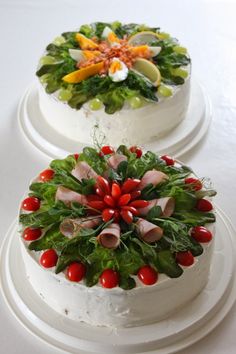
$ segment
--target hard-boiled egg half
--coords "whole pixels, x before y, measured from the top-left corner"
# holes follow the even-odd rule
[[[120,45],[120,41],[119,39],[113,31],[107,26],[106,26],[103,31],[102,36],[102,38],[106,40],[110,45],[111,46],[115,46]]]
[[[128,67],[118,58],[113,58],[110,65],[108,73],[110,78],[113,80],[111,81],[117,82],[125,80],[128,74]]]

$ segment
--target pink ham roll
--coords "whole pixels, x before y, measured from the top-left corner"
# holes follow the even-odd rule
[[[140,217],[136,224],[138,229],[139,235],[140,233],[140,238],[144,241],[148,243],[151,243],[160,240],[163,235],[163,229],[156,225],[148,221],[141,218]]]
[[[108,227],[101,231],[101,233],[97,236],[97,240],[101,246],[106,247],[104,248],[114,249],[118,247],[120,243],[120,228],[119,224],[113,223],[108,226]]]
[[[61,186],[59,186],[56,193],[55,198],[55,199],[63,202],[67,205],[70,206],[71,202],[76,202],[80,204],[85,205],[87,204],[87,198],[83,195],[80,194],[65,187]]]
[[[83,161],[78,161],[75,167],[72,171],[71,174],[80,181],[82,181],[82,179],[89,179],[93,178],[96,180],[98,176],[98,175],[87,162]]]
[[[89,217],[87,218],[83,218],[69,219],[71,218],[64,219],[60,225],[60,232],[65,236],[69,238],[71,238],[77,235],[79,231],[83,228],[93,228],[100,224],[102,220],[98,217],[94,218]]]
[[[107,161],[109,166],[114,169],[116,170],[119,164],[122,162],[127,160],[127,157],[125,155],[121,154],[113,154],[112,157],[111,155]]]
[[[170,217],[173,214],[175,206],[175,202],[174,198],[170,197],[163,197],[165,198],[154,199],[149,201],[149,205],[147,207],[138,209],[140,215],[142,216],[146,216],[151,208],[155,206],[160,206],[162,211],[162,216],[166,217]]]
[[[155,186],[163,182],[168,179],[168,176],[162,172],[152,169],[154,170],[147,171],[142,178],[139,187],[140,190],[144,189],[148,184],[152,184]]]

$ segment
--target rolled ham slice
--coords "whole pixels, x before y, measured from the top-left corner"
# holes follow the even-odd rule
[[[93,218],[89,217],[87,218],[80,218],[72,219],[68,218],[63,220],[60,225],[60,232],[65,236],[69,238],[75,237],[77,233],[83,228],[93,228],[100,224],[101,220],[101,218]]]
[[[113,154],[112,157],[111,155],[107,161],[109,166],[114,169],[116,170],[119,164],[122,162],[127,160],[127,157],[125,155],[121,154]]]
[[[70,206],[71,202],[76,202],[80,204],[85,205],[87,204],[87,199],[85,196],[71,190],[65,187],[61,186],[59,186],[56,193],[55,198],[55,199],[63,202],[68,206]]]
[[[147,171],[142,178],[139,187],[140,190],[144,189],[148,184],[152,184],[155,186],[162,182],[163,182],[168,179],[168,176],[164,173],[160,171],[153,169],[154,170]]]
[[[93,170],[91,166],[84,161],[78,161],[75,167],[71,172],[72,175],[80,181],[82,181],[82,179],[89,179],[93,178],[96,180],[98,176],[98,174]]]
[[[149,201],[149,205],[147,207],[138,209],[140,215],[143,216],[147,215],[150,209],[155,206],[160,206],[162,211],[162,216],[166,217],[170,217],[173,214],[175,206],[175,202],[174,198],[170,197],[162,197],[164,198],[154,199]]]
[[[140,217],[136,224],[139,232],[140,236],[141,239],[148,243],[152,243],[156,241],[160,240],[163,235],[163,229],[156,225],[148,221],[141,218]]]
[[[119,224],[113,223],[106,227],[108,228],[103,229],[101,233],[97,236],[97,240],[101,246],[106,247],[104,248],[114,249],[118,247],[120,243],[120,228]]]

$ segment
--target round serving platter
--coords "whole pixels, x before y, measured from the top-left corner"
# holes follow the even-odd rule
[[[174,129],[164,137],[143,146],[147,150],[155,151],[160,154],[165,153],[171,154],[177,158],[191,149],[198,143],[207,131],[210,123],[212,114],[210,101],[204,89],[193,76],[191,84],[191,90],[189,107],[184,120]],[[31,143],[42,152],[49,156],[54,158],[63,157],[69,154],[82,150],[84,144],[69,139],[58,133],[48,124],[40,110],[38,94],[38,86],[35,82],[28,89],[23,96],[19,104],[18,111],[18,120],[22,132],[30,143]]]
[[[40,296],[36,294],[28,281],[21,256],[19,235],[16,221],[12,224],[3,243],[0,256],[0,278],[4,297],[11,311],[24,327],[49,345],[53,346],[60,350],[71,353],[118,353],[122,354],[143,353],[154,353],[162,354],[173,353],[192,344],[206,335],[220,323],[231,308],[236,298],[235,263],[235,232],[225,214],[217,207],[217,220],[215,242],[215,248],[209,280],[205,289],[192,301],[169,318],[160,322],[144,326],[132,328],[116,329],[101,327],[94,327],[71,320],[55,312],[43,302]]]

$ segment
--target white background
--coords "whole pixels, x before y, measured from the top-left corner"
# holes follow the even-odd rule
[[[38,151],[20,136],[17,120],[17,107],[19,100],[27,86],[35,79],[34,74],[38,60],[46,45],[61,32],[75,29],[81,24],[101,20],[146,23],[150,25],[158,26],[176,36],[189,50],[192,60],[194,73],[207,89],[213,104],[213,121],[209,132],[204,140],[192,151],[182,157],[183,162],[190,163],[199,176],[210,176],[218,192],[217,203],[227,214],[236,227],[236,66],[236,1],[223,0],[219,1],[209,0],[188,1],[180,0],[141,0],[118,0],[59,0],[55,1],[45,0],[4,0],[0,0],[0,153],[0,243],[10,224],[17,215],[17,211],[20,200],[32,177],[47,166],[49,159]],[[23,329],[11,315],[0,297],[0,354],[22,353],[26,354],[57,353],[57,349],[51,349]],[[218,353],[234,354],[236,350],[236,305],[223,322],[208,336],[188,349],[180,352],[183,354]]]

